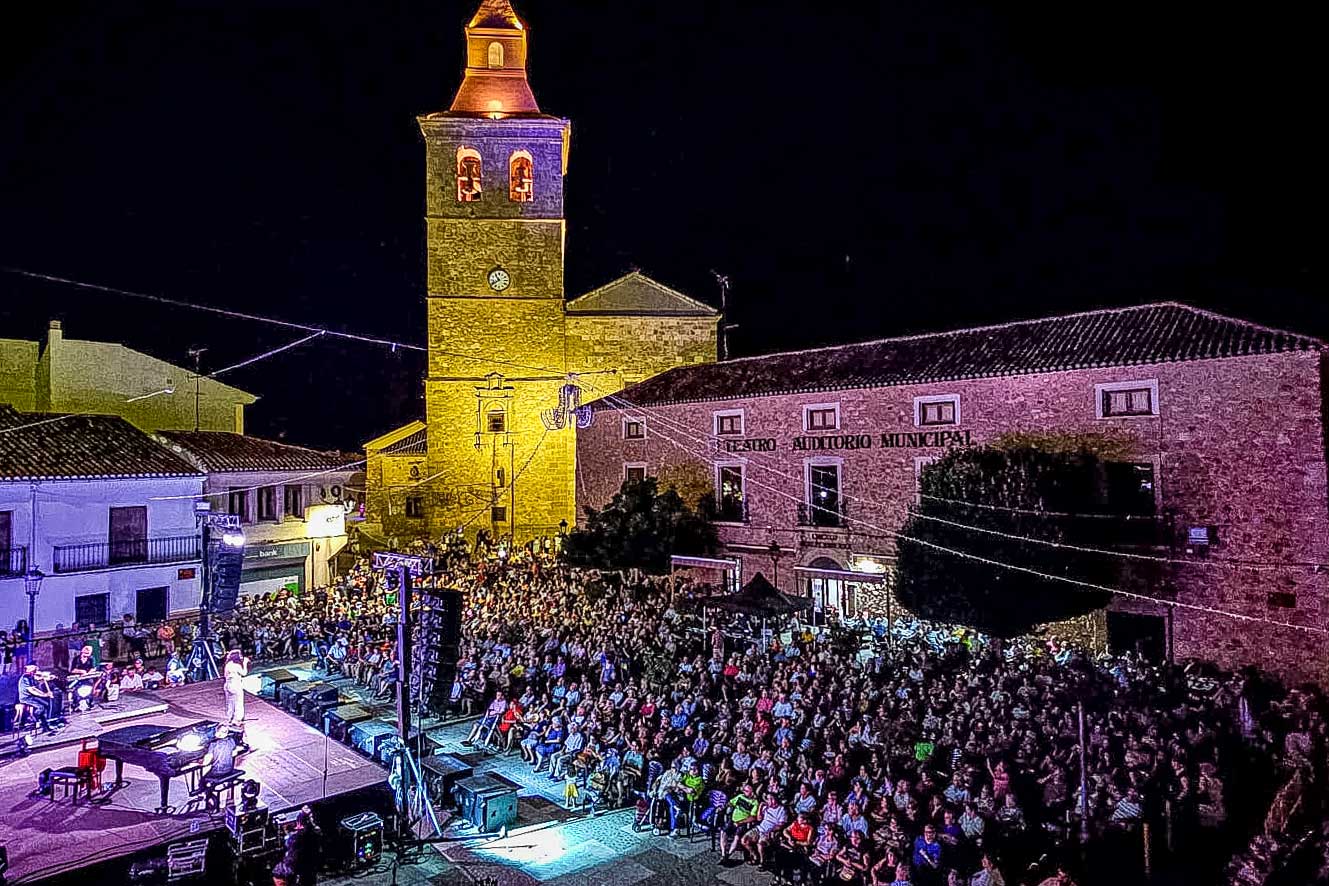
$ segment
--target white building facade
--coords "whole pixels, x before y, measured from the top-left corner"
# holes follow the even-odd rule
[[[71,624],[109,624],[128,614],[144,624],[198,608],[200,601],[200,543],[194,507],[204,488],[202,474],[121,418],[106,416],[71,416],[61,419],[0,408],[0,624],[7,630],[28,617],[29,602],[25,590],[35,575],[40,574],[34,624],[38,636]]]
[[[347,545],[346,523],[356,511],[357,501],[348,488],[362,461],[355,455],[321,451],[232,433],[205,431],[159,431],[157,439],[207,475],[204,491],[213,513],[238,515],[246,538],[240,595],[254,595],[286,589],[296,593],[331,584],[334,557]]]

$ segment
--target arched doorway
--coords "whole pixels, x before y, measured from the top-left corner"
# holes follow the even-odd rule
[[[854,611],[852,585],[837,577],[821,576],[812,573],[809,577],[809,593],[815,604],[825,611],[834,610],[842,616],[851,616]],[[845,567],[832,558],[823,556],[814,559],[806,566],[810,570],[846,571]]]

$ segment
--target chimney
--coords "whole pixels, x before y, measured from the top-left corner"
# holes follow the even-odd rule
[[[47,346],[50,347],[62,340],[62,321],[52,319],[49,323],[47,342]]]

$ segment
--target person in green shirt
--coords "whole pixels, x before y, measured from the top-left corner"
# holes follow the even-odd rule
[[[669,837],[677,837],[679,812],[689,815],[701,793],[704,785],[696,760],[690,761],[684,774],[677,785],[664,796],[668,808],[670,830]]]
[[[721,862],[727,861],[733,850],[739,847],[741,839],[752,826],[756,825],[758,805],[753,785],[750,781],[744,783],[740,792],[730,800],[726,809],[724,827],[720,838]]]

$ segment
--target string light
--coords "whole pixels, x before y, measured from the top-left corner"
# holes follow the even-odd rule
[[[1269,570],[1296,569],[1329,570],[1329,563],[1290,560],[1274,562],[1233,558],[1188,559],[1136,553],[1055,542],[1051,540],[1011,533],[923,514],[915,510],[910,512],[916,516],[983,533],[1002,535],[1008,539],[1068,549],[1091,554],[1206,568]],[[1115,515],[1097,514],[1082,515],[1070,512],[1045,511],[981,505],[960,500],[942,498],[919,493],[920,497],[953,503],[1033,515],[1075,517],[1081,516],[1110,517]],[[802,483],[801,479],[765,464],[757,454],[744,452],[743,457],[745,462],[791,482]],[[695,430],[655,412],[642,416],[653,424],[663,422],[686,435],[696,434]],[[880,503],[872,499],[854,495],[841,491],[840,496],[844,500],[861,502],[875,506]],[[638,409],[643,408],[619,396],[601,389],[605,400],[613,400]],[[710,446],[715,438],[693,436],[692,439]],[[1136,515],[1126,515],[1128,519],[1152,519]]]

